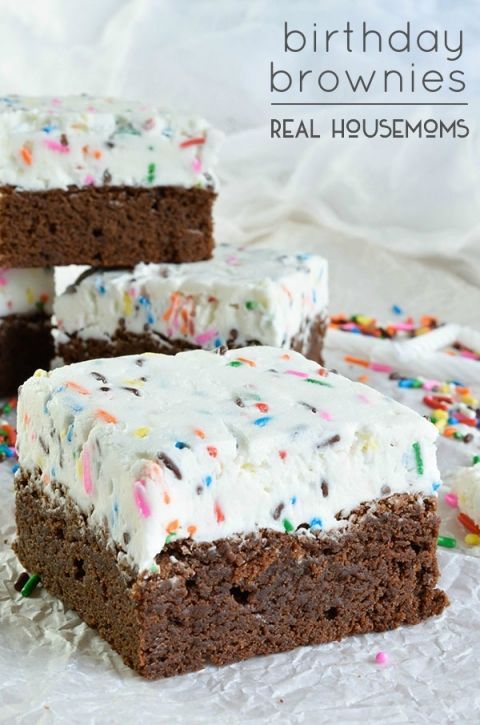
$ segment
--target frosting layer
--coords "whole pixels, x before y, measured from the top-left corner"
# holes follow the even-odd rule
[[[46,493],[61,497],[54,483],[58,481],[86,514],[91,527],[106,527],[112,540],[125,550],[127,558],[141,569],[151,567],[155,556],[170,540],[185,538],[208,541],[265,528],[291,533],[301,525],[314,530],[332,530],[344,525],[335,514],[352,510],[361,503],[401,492],[430,494],[437,488],[439,476],[435,454],[436,428],[416,413],[369,388],[329,372],[296,353],[268,347],[249,347],[221,355],[199,350],[168,356],[152,354],[90,361],[36,374],[22,386],[18,407],[18,446],[20,466],[26,471],[40,469]]]
[[[28,268],[22,269],[0,268],[0,317],[16,314],[30,314],[43,312],[47,315],[51,315],[55,289],[53,268]]]
[[[457,495],[458,499],[458,505],[461,512],[465,514],[478,526],[480,526],[480,463],[477,463],[470,467],[461,467],[457,469],[450,479],[451,483],[452,489]]]
[[[38,190],[108,184],[115,185],[204,187],[213,183],[212,170],[222,135],[201,118],[173,113],[167,110],[143,103],[84,95],[59,98],[10,95],[0,98],[0,184],[9,185],[27,190]]]
[[[318,255],[282,253],[254,247],[240,249],[229,245],[218,245],[212,260],[185,264],[140,264],[130,271],[121,270],[113,271],[93,270],[55,301],[55,311],[59,330],[68,334],[76,333],[79,337],[109,339],[122,324],[128,332],[142,334],[147,330],[174,340],[181,340],[206,348],[220,347],[230,339],[241,345],[254,341],[267,345],[288,346],[292,338],[320,313],[326,314],[328,298],[327,261]]]

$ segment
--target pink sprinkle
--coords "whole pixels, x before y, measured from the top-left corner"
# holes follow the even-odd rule
[[[332,421],[333,419],[332,414],[326,411],[319,411],[319,416],[323,419],[328,421]]]
[[[393,369],[390,365],[372,362],[369,364],[369,368],[375,371],[382,372],[390,373]]]
[[[439,385],[439,381],[431,379],[427,380],[425,380],[422,387],[426,390],[432,391],[431,390]]]
[[[83,483],[85,492],[89,495],[93,493],[93,483],[91,473],[91,467],[90,456],[88,451],[85,447],[82,452]]]
[[[396,323],[392,326],[397,330],[402,331],[411,331],[415,329],[415,325],[412,323]]]
[[[238,257],[234,255],[229,255],[226,259],[226,263],[229,265],[235,266],[236,265],[239,263]]]
[[[151,514],[151,510],[149,505],[145,497],[144,484],[142,480],[137,480],[134,484],[134,497],[135,503],[139,511],[140,515],[144,518],[148,518]]]
[[[65,154],[70,152],[70,148],[56,140],[50,139],[44,139],[44,145],[51,150],[60,153]]]
[[[386,664],[388,663],[389,657],[387,653],[385,652],[379,651],[375,656],[375,663],[378,664]]]
[[[362,393],[357,396],[360,401],[365,403],[366,404],[370,404],[371,402],[369,398],[365,395]]]
[[[3,286],[7,285],[8,284],[8,280],[5,273],[6,273],[7,270],[4,268],[0,270],[0,285]]]
[[[200,345],[206,344],[210,341],[217,335],[217,331],[215,329],[211,329],[200,334],[195,337],[195,342]]]
[[[200,159],[196,158],[195,158],[192,163],[192,167],[194,172],[196,173],[200,173],[202,168],[202,163]]]
[[[84,184],[87,185],[94,185],[95,181],[94,177],[92,175],[88,175],[85,177]]]
[[[458,508],[458,498],[456,494],[454,493],[449,493],[445,494],[444,499],[445,503],[452,508]]]
[[[286,373],[288,374],[302,378],[307,378],[308,376],[308,374],[303,372],[304,371],[295,370],[291,369],[293,370],[287,370]]]

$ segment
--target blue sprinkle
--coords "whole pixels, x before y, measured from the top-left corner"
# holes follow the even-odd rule
[[[293,505],[295,505],[296,501],[297,501],[297,497],[296,496],[292,496],[294,497],[291,497],[290,502]]]
[[[68,442],[72,442],[73,434],[73,430],[74,426],[72,422],[68,427],[67,431],[66,438]]]
[[[155,322],[155,316],[151,313],[149,313],[147,317],[147,322],[148,324],[153,325]]]
[[[208,475],[203,478],[203,480],[204,484],[208,487],[211,485],[213,480],[211,475]]]
[[[139,296],[138,299],[139,304],[143,306],[150,306],[150,301],[147,297],[143,296]]]
[[[175,444],[175,447],[180,450],[186,448],[187,446],[187,444],[181,441],[177,441]]]
[[[311,254],[307,253],[298,253],[296,256],[298,261],[302,262],[307,260],[311,258]]]
[[[19,469],[20,467],[18,463],[15,463],[11,468],[12,473],[16,473]]]
[[[66,388],[65,385],[62,385],[58,387],[54,390],[55,393],[59,393],[64,392]]]
[[[57,127],[53,124],[48,124],[42,127],[42,131],[46,133],[51,133]]]
[[[316,304],[317,300],[317,296],[316,291],[314,288],[312,291],[312,300],[313,304]]]
[[[320,518],[315,517],[310,520],[310,527],[313,528],[321,528],[323,527],[323,523],[321,518]]]
[[[80,404],[72,402],[71,404],[70,402],[70,406],[74,412],[81,412],[84,408]]]
[[[256,426],[263,427],[269,423],[272,419],[272,417],[270,416],[266,416],[255,419],[253,422]]]
[[[395,304],[393,304],[391,310],[392,308],[392,312],[399,315],[402,314],[403,311],[401,307]]]
[[[441,486],[441,482],[436,482],[432,483],[432,489],[434,492],[439,490],[439,489]]]
[[[168,138],[170,138],[171,137],[173,133],[171,128],[169,127],[166,128],[162,130],[162,135],[163,135]]]
[[[217,348],[221,347],[222,343],[221,339],[220,338],[216,338],[214,341],[214,345],[216,349]]]
[[[414,385],[413,384],[411,379],[402,379],[398,381],[398,386],[404,388],[410,388]]]
[[[106,289],[102,278],[101,277],[97,277],[95,281],[95,286],[97,291],[100,295],[104,295],[106,293]]]
[[[448,419],[448,424],[453,425],[457,424],[458,423],[458,419],[453,416],[450,416]]]
[[[56,477],[56,470],[53,466],[51,469],[51,476],[54,480]]]
[[[12,458],[15,454],[13,449],[11,448],[7,448],[5,452],[6,457],[8,458]]]

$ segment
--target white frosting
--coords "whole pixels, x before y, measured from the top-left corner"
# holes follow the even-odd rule
[[[457,494],[459,507],[460,511],[468,516],[480,527],[480,462],[470,467],[462,467],[457,469],[450,479],[450,483],[453,491]]]
[[[29,314],[43,312],[47,315],[51,315],[55,289],[54,282],[54,268],[30,268],[22,269],[0,268],[0,317],[5,317],[14,314]]]
[[[43,491],[55,497],[52,481],[60,482],[85,514],[91,527],[107,527],[112,539],[126,551],[127,558],[141,570],[150,567],[156,554],[171,540],[189,537],[201,542],[266,529],[293,531],[302,523],[328,531],[346,525],[334,517],[338,511],[350,512],[360,504],[397,492],[432,494],[439,480],[435,451],[436,428],[418,414],[365,386],[331,373],[299,354],[269,347],[250,347],[220,355],[200,350],[170,356],[150,354],[84,362],[47,372],[39,371],[21,388],[18,407],[18,458],[23,471],[41,470]]]
[[[219,245],[212,260],[185,264],[139,264],[131,271],[95,271],[58,297],[54,307],[59,330],[69,335],[76,333],[82,338],[109,339],[119,327],[121,318],[127,331],[138,334],[147,332],[209,348],[219,347],[232,336],[232,330],[236,331],[236,344],[242,345],[254,340],[266,345],[285,346],[318,315],[326,316],[328,298],[327,261],[318,255],[283,253],[252,247],[239,249],[228,245]]]
[[[0,184],[10,185],[26,190],[41,190],[74,186],[102,185],[107,182],[112,185],[204,187],[212,182],[211,175],[221,137],[220,133],[211,129],[207,122],[197,117],[174,114],[164,109],[142,103],[83,95],[60,98],[12,96],[0,97]]]

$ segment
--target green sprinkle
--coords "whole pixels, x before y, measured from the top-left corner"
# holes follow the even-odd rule
[[[155,176],[156,166],[153,162],[148,165],[148,172],[147,179],[148,183],[153,183],[155,179]]]
[[[37,574],[32,574],[22,588],[20,592],[23,597],[29,597],[33,592],[36,588],[40,580],[40,576]]]
[[[258,308],[259,307],[259,303],[256,301],[252,300],[248,300],[245,304],[245,307],[249,310],[253,310]]]
[[[290,521],[286,518],[282,522],[286,533],[291,532],[294,530],[294,527]]]
[[[413,379],[412,382],[411,387],[414,388],[422,388],[423,386],[423,382],[417,379]]]
[[[416,469],[418,474],[423,476],[424,470],[424,464],[421,451],[421,447],[419,442],[415,442],[412,447],[413,447],[415,457]]]
[[[480,455],[474,455],[473,458],[472,465],[477,465],[475,464],[480,463]]]
[[[150,572],[153,573],[159,573],[160,569],[158,565],[154,562],[150,567]]]
[[[239,361],[232,361],[228,363],[228,366],[237,367],[241,366],[243,363]]]
[[[455,548],[457,543],[455,538],[448,537],[444,536],[439,536],[437,540],[437,544],[440,546],[447,548]]]
[[[305,378],[306,383],[307,382],[312,383],[326,387],[334,387],[329,383],[325,382],[325,381],[313,378]]]
[[[177,535],[177,533],[176,532],[172,532],[167,535],[165,542],[167,544],[171,542]]]

